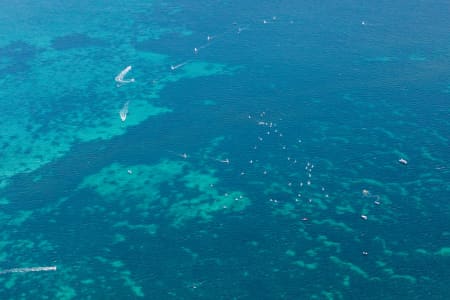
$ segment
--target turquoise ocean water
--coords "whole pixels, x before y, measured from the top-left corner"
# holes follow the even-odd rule
[[[450,8],[448,1],[246,1],[134,1],[18,1],[0,1],[0,222],[0,299],[450,299],[450,168]],[[114,79],[128,66],[132,67],[122,81]]]

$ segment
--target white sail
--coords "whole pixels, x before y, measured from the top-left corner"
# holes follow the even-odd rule
[[[131,66],[128,66],[120,72],[115,78],[115,81],[120,84],[124,84],[132,82],[136,81],[135,80],[134,78],[128,79],[124,79],[124,78],[127,74],[132,68]]]

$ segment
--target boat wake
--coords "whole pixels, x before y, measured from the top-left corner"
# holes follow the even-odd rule
[[[39,272],[48,271],[56,271],[58,267],[54,266],[46,266],[44,267],[39,267],[21,268],[15,268],[2,270],[1,269],[0,274],[17,273]]]

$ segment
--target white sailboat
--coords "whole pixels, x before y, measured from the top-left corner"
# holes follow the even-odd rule
[[[131,66],[128,66],[120,72],[115,78],[115,81],[120,85],[130,83],[135,81],[135,79],[134,78],[128,79],[124,79],[124,78],[127,74],[132,68]]]

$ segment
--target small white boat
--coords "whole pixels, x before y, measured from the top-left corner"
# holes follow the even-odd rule
[[[408,164],[408,161],[402,158],[401,158],[397,161],[401,164],[406,165]]]
[[[129,102],[128,100],[124,105],[122,109],[119,112],[120,117],[123,123],[126,120],[128,112],[128,108]]]

